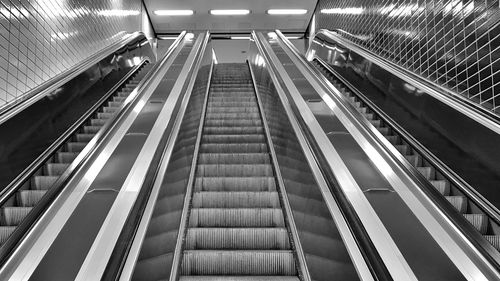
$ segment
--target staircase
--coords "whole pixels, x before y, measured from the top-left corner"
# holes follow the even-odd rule
[[[299,280],[296,263],[276,186],[276,180],[270,157],[265,133],[247,64],[219,64],[215,68],[210,90],[197,163],[193,192],[180,270],[180,280],[253,280]]]

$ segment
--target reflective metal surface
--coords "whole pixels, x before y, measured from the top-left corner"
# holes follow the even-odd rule
[[[141,62],[142,58],[155,58],[149,45],[141,45],[147,39],[142,35],[137,35],[122,44],[124,46],[112,46],[116,48],[109,53],[99,54],[105,58],[92,65],[87,69],[66,83],[60,86],[53,92],[43,97],[12,117],[0,123],[0,166],[3,172],[0,178],[0,187],[4,188],[8,185],[67,130],[92,106],[125,75],[134,67]]]
[[[153,280],[168,279],[175,270],[172,266],[176,266],[178,261],[174,254],[180,254],[175,252],[179,237],[183,237],[183,233],[179,233],[181,219],[185,205],[186,191],[192,170],[193,158],[202,116],[203,106],[206,99],[208,81],[211,73],[212,57],[211,44],[206,46],[200,68],[196,77],[189,102],[179,128],[179,132],[175,139],[175,144],[171,152],[170,161],[166,161],[159,172],[155,182],[136,235],[121,276],[119,280]]]
[[[338,30],[340,35],[354,43],[383,57],[407,69],[433,83],[445,86],[452,91],[471,99],[490,110],[498,112],[500,100],[497,96],[500,88],[500,33],[498,15],[500,10],[498,1],[471,1],[451,0],[429,1],[378,1],[362,0],[358,1],[346,0],[339,1],[327,0],[320,0],[315,13],[317,29],[325,28],[332,30]]]
[[[331,143],[336,149],[358,183],[369,201],[418,279],[425,279],[462,280],[473,274],[479,273],[478,268],[474,267],[471,263],[462,265],[463,259],[449,259],[451,251],[456,254],[461,253],[462,257],[467,257],[451,243],[450,235],[437,228],[433,218],[424,207],[419,205],[416,197],[409,196],[408,190],[410,183],[398,171],[379,155],[375,147],[357,131],[356,119],[349,120],[351,115],[356,116],[361,114],[355,110],[346,109],[342,101],[330,98],[321,87],[317,87],[314,76],[308,73],[307,67],[303,67],[305,62],[295,58],[298,54],[293,54],[272,39],[270,43],[275,53],[300,93],[325,133],[329,132],[328,136]],[[414,243],[407,243],[410,236]],[[426,265],[431,261],[432,267]],[[296,102],[303,103],[304,101],[296,100]],[[385,251],[381,247],[378,251]]]
[[[493,130],[482,125],[446,104],[436,99],[425,91],[381,67],[338,42],[329,40],[325,37],[319,36],[313,42],[309,51],[309,55],[320,58],[325,62],[343,78],[360,91],[372,102],[382,110],[400,126],[411,133],[413,137],[470,185],[474,188],[476,193],[485,198],[491,203],[490,207],[498,210],[500,206],[500,194],[496,188],[491,188],[500,182],[500,168],[498,164],[500,152],[497,148],[500,138],[497,130]]]
[[[300,241],[310,275],[313,280],[329,280],[336,275],[346,280],[359,280],[357,272],[343,239],[344,234],[339,233],[337,226],[339,218],[331,218],[331,209],[326,202],[315,176],[309,166],[301,146],[284,110],[282,103],[268,71],[264,59],[253,43],[250,52],[249,62],[252,68],[258,94],[261,101],[271,137],[279,168],[287,194]]]
[[[107,1],[75,1],[45,0],[41,1],[19,0],[14,1],[2,0],[0,4],[0,107],[8,103],[17,102],[25,93],[49,79],[72,67],[80,61],[103,49],[123,37],[126,33],[141,30],[141,1],[129,0]]]
[[[182,48],[179,48],[155,67],[154,74],[150,74],[139,88],[133,91],[124,104],[131,103],[131,98],[136,97],[124,116],[113,127],[104,142],[84,165],[85,165],[69,182],[67,186],[32,230],[8,262],[1,270],[2,279],[24,280],[41,278],[42,279],[63,280],[74,279],[87,252],[99,230],[100,225],[106,216],[107,212],[116,198],[129,171],[124,166],[132,167],[135,157],[147,138],[147,130],[152,128],[151,122],[166,102],[160,98],[171,92],[154,91],[159,84],[171,85],[173,83],[164,77],[169,72],[175,76],[179,74],[179,70],[183,64],[175,64],[175,59],[180,57],[181,62],[185,60],[187,55],[177,56]],[[191,50],[192,40],[186,40],[181,46]],[[74,257],[68,260],[67,255]],[[74,244],[77,239],[80,243]]]

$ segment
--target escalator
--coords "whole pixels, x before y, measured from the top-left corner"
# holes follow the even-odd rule
[[[313,62],[314,66],[353,104],[355,108],[365,116],[369,121],[425,178],[453,207],[455,211],[462,215],[497,251],[500,250],[500,232],[498,231],[500,224],[493,214],[484,209],[485,203],[477,197],[471,196],[467,189],[472,189],[472,187],[463,187],[464,183],[460,183],[459,179],[455,178],[433,159],[433,155],[429,152],[424,152],[425,148],[416,141],[411,138],[404,130],[395,127],[394,121],[390,121],[388,117],[362,94],[348,86],[347,82],[330,72],[327,67],[316,58]]]
[[[110,95],[84,123],[72,133],[47,162],[41,163],[37,171],[29,178],[15,188],[9,191],[8,196],[0,208],[0,245],[3,245],[8,240],[11,235],[33,209],[52,188],[61,175],[64,173],[79,154],[101,129],[105,124],[109,123],[126,99],[152,67],[152,65],[146,62],[131,76],[122,84],[121,88]]]
[[[270,159],[269,150],[250,74],[246,64],[221,64],[216,66],[209,94],[196,169],[194,187],[183,248],[183,255],[180,268],[180,280],[299,280],[297,267],[277,186],[275,173]]]

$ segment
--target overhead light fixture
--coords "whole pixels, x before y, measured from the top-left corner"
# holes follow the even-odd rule
[[[267,10],[267,13],[271,15],[302,15],[307,13],[307,10],[305,9],[271,9]]]
[[[250,13],[250,10],[244,9],[224,9],[220,10],[210,10],[210,14],[213,15],[246,15]]]
[[[248,36],[231,36],[230,38],[233,40],[248,40],[251,38]]]
[[[155,15],[162,16],[184,16],[193,15],[195,11],[191,10],[155,10],[154,13]]]
[[[354,14],[352,15],[362,14],[364,11],[364,9],[359,7],[350,7],[346,8],[338,8],[326,9],[322,9],[320,12],[323,14]]]

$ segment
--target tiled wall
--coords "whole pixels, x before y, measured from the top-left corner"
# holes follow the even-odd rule
[[[468,97],[490,109],[500,110],[500,98],[494,96],[500,95],[500,13],[499,0],[466,1],[462,0],[379,0],[320,0],[316,12],[316,29],[341,30],[344,37],[359,45],[384,57],[430,81],[440,84],[453,91]]]
[[[128,32],[141,30],[143,8],[140,0],[0,0],[0,109],[8,103],[16,102],[28,91],[36,86],[73,66],[77,63],[123,37]]]

